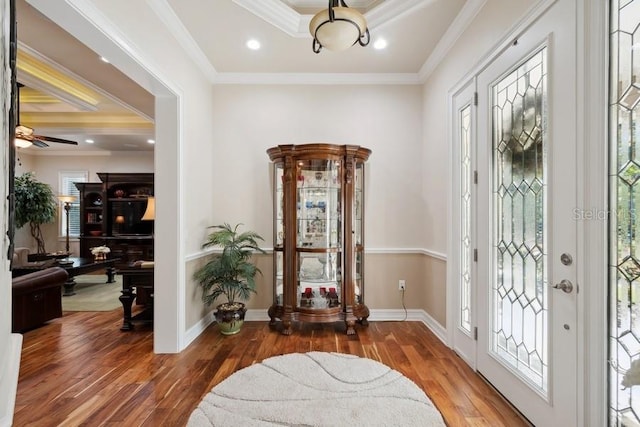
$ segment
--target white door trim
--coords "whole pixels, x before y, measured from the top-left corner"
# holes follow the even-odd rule
[[[578,171],[578,181],[577,208],[607,212],[608,206],[608,186],[607,182],[608,166],[608,57],[609,1],[597,0],[577,1],[578,18],[577,117],[577,138],[584,143],[577,145]],[[581,291],[578,295],[578,324],[580,328],[578,335],[578,390],[584,391],[578,395],[578,426],[593,427],[607,425],[608,323],[607,315],[608,285],[608,221],[593,220],[578,222],[578,248],[577,259],[582,260],[583,266],[578,266],[577,273]]]
[[[183,90],[143,51],[139,49],[89,0],[71,0],[60,2],[53,2],[45,0],[26,0],[35,8],[86,45],[110,59],[111,63],[155,96],[156,120],[156,142],[154,160],[157,215],[154,228],[164,232],[155,234],[155,282],[154,353],[176,353],[185,348],[186,288],[184,254],[185,250],[182,200],[184,196],[182,174],[184,135],[183,116],[184,108],[182,104],[184,97]]]

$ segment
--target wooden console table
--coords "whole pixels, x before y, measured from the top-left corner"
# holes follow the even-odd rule
[[[128,331],[134,328],[134,322],[153,324],[153,300],[154,278],[154,268],[131,267],[120,269],[116,272],[122,275],[123,280],[122,289],[122,294],[119,298],[123,306],[123,324],[121,328],[122,331]],[[132,304],[137,295],[134,291],[134,287],[137,293],[143,287],[147,292],[147,299],[143,311],[132,317]]]

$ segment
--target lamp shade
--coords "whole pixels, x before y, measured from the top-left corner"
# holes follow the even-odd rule
[[[59,195],[58,198],[60,202],[65,203],[72,203],[76,201],[76,197],[71,195]]]
[[[147,206],[145,211],[141,220],[146,221],[155,220],[155,198],[153,197],[148,197],[147,202]]]
[[[334,19],[330,20],[330,14],[328,9],[320,11],[311,19],[309,27],[310,33],[318,42],[323,47],[332,51],[343,51],[354,45],[367,31],[367,25],[365,17],[356,10],[345,7],[333,7]]]
[[[120,224],[121,224],[125,223],[125,219],[123,215],[117,215],[115,218],[115,223]]]

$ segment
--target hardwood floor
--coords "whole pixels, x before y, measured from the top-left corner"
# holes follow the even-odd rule
[[[305,324],[297,326],[293,335],[287,337],[269,328],[267,322],[246,322],[240,334],[228,337],[221,336],[213,324],[182,353],[173,355],[153,355],[152,350],[152,334],[149,328],[141,327],[131,332],[121,332],[121,309],[110,312],[88,312],[66,313],[64,317],[24,335],[23,349],[14,422],[14,426],[183,426],[193,409],[211,388],[234,372],[264,358],[291,352],[324,351],[348,353],[377,360],[401,372],[420,386],[439,409],[448,426],[524,426],[529,425],[456,355],[445,346],[420,322],[371,322],[368,328],[358,327],[356,336],[345,336],[343,324]]]

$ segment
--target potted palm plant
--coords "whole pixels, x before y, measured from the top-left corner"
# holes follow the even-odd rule
[[[222,248],[222,253],[212,255],[211,259],[195,273],[194,278],[202,288],[202,300],[208,306],[222,296],[226,297],[227,301],[217,306],[215,317],[221,333],[225,335],[230,335],[238,333],[244,321],[246,310],[245,304],[237,300],[248,300],[252,293],[256,293],[255,275],[262,272],[250,261],[253,251],[265,253],[258,245],[257,240],[264,240],[261,236],[252,231],[238,232],[241,223],[232,228],[229,224],[225,224],[208,227],[214,230],[208,236],[207,240],[201,247],[217,246]]]

